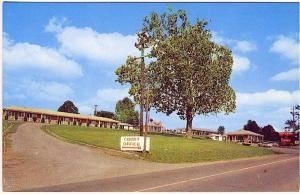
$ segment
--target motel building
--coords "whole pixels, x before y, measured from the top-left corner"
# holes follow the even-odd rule
[[[124,123],[108,118],[100,117],[85,115],[70,113],[60,112],[49,110],[40,109],[24,107],[12,106],[7,107],[3,109],[3,116],[5,120],[16,120],[28,122],[32,122],[52,124],[76,125],[81,126],[87,126],[100,127],[116,129],[125,129],[132,130],[133,126],[129,124]]]
[[[241,130],[236,131],[227,133],[227,141],[237,142],[254,143],[259,143],[263,142],[263,140],[264,136],[259,134],[255,133],[254,132],[241,129]]]
[[[161,133],[164,129],[165,128],[161,121],[155,121],[151,119],[150,122],[147,123],[147,126],[148,132],[152,132]],[[144,128],[145,130],[145,125],[143,126]]]

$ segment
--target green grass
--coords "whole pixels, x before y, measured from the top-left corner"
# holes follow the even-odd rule
[[[195,139],[189,140],[182,137],[174,137],[155,134],[151,134],[151,144],[150,153],[142,154],[144,153],[139,153],[140,157],[145,160],[157,162],[168,163],[200,162],[201,162],[236,159],[239,158],[244,158],[257,156],[261,156],[274,153],[272,151],[264,148],[245,146],[228,142],[221,142],[205,139]],[[102,147],[118,150],[120,149],[120,136],[139,135],[138,132],[91,127],[68,126],[60,125],[48,125],[43,127],[44,129],[49,131],[72,142],[73,141],[80,142]]]
[[[20,121],[12,121],[2,120],[2,126],[3,142],[3,150],[4,150],[9,147],[10,147],[11,144],[8,137],[10,133],[15,133],[20,124],[24,123]]]
[[[20,121],[14,121],[2,120],[2,126],[3,134],[8,133],[15,133],[18,127],[21,123],[24,123]]]

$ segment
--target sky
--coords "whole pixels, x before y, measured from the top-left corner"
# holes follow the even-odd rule
[[[142,27],[143,18],[153,11],[160,13],[167,11],[170,5],[174,10],[181,9],[186,10],[191,21],[195,22],[197,18],[209,21],[207,28],[211,30],[213,36],[212,41],[227,46],[232,50],[234,62],[230,83],[236,93],[236,111],[228,115],[220,114],[211,114],[206,116],[196,115],[193,121],[193,128],[203,128],[216,129],[220,126],[224,126],[227,132],[241,129],[250,119],[256,121],[262,127],[271,124],[277,131],[281,131],[284,126],[284,122],[291,117],[290,112],[292,106],[299,103],[299,3],[143,3],[33,3],[3,2],[3,107],[13,105],[57,110],[64,101],[71,100],[78,107],[80,114],[93,114],[94,104],[98,104],[98,110],[114,111],[116,102],[128,95],[129,85],[121,85],[116,82],[115,69],[124,63],[128,55],[139,55],[138,51],[134,46],[136,39],[136,34]],[[175,113],[167,116],[152,109],[149,116],[155,120],[160,120],[168,129],[172,129],[185,127],[185,121],[180,119]]]

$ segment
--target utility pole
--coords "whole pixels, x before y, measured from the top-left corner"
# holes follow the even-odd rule
[[[146,33],[145,31],[137,33],[138,37],[138,41],[139,42],[135,43],[135,47],[139,49],[141,52],[141,64],[140,87],[140,135],[141,137],[144,133],[144,125],[143,127],[144,119],[144,97],[145,79],[145,64],[144,59],[145,57],[144,50],[149,47],[149,38]]]
[[[95,117],[97,113],[97,109],[98,105],[93,105],[95,106],[94,115]]]
[[[299,125],[299,112],[294,110],[297,109],[299,110],[299,106],[297,105],[298,106],[293,106],[292,108],[292,112],[290,112],[292,115],[293,120],[292,118],[293,127],[292,125],[293,129],[293,133],[294,132],[296,131],[296,127],[298,122],[298,124]],[[297,123],[296,120],[297,121],[298,121]]]
[[[146,138],[147,140],[146,133],[147,128],[146,130],[147,122],[145,125],[145,130],[144,127],[144,108],[145,110],[144,103],[144,97],[145,79],[145,64],[144,60],[145,56],[144,52],[145,48],[148,48],[150,40],[146,33],[147,32],[142,31],[137,34],[138,36],[138,41],[139,42],[135,43],[135,47],[139,49],[141,52],[141,75],[140,80],[141,78],[140,87],[140,136],[144,136],[144,148],[143,152],[147,151],[146,150]]]

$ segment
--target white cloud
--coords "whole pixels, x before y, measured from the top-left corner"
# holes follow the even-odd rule
[[[293,38],[281,35],[280,35],[274,43],[273,43],[271,48],[270,49],[271,52],[273,52],[277,53],[286,58],[292,61],[292,63],[297,64],[299,64],[299,49],[300,47],[299,40],[293,39]]]
[[[55,33],[58,41],[60,45],[60,52],[70,57],[85,59],[91,63],[99,65],[100,64],[118,66],[123,63],[128,55],[138,55],[139,53],[137,49],[133,46],[136,40],[136,35],[123,35],[117,32],[111,33],[99,33],[88,27],[82,28],[78,28],[73,26],[69,26],[63,27],[56,18],[52,18],[49,23],[46,27],[46,31],[56,32]]]
[[[61,32],[63,29],[63,27],[62,27],[64,23],[65,23],[67,19],[65,18],[58,18],[54,17],[50,19],[48,24],[46,25],[45,30],[47,32]]]
[[[120,89],[112,89],[108,88],[110,89],[99,89],[97,92],[97,94],[96,99],[101,101],[110,102],[117,102],[117,101],[129,96],[128,91],[129,90],[128,88]]]
[[[216,42],[215,43],[229,46],[237,51],[244,53],[246,53],[252,51],[257,50],[256,44],[247,40],[239,40],[227,38],[214,31],[212,33],[212,41]]]
[[[233,71],[234,73],[238,73],[243,72],[249,69],[251,65],[251,64],[250,60],[246,57],[239,56],[237,55],[233,55],[233,62],[234,60],[233,67]]]
[[[4,36],[4,42],[6,42],[3,52],[3,58],[4,64],[7,69],[19,70],[20,69],[31,69],[35,71],[39,70],[43,71],[48,74],[51,73],[63,77],[71,77],[82,76],[82,71],[80,65],[74,61],[67,58],[63,55],[53,49],[40,46],[41,45],[32,44],[25,42],[13,44],[11,40]]]
[[[78,103],[77,102],[80,113],[89,114],[94,111],[94,105],[97,104],[98,106],[98,110],[103,110],[114,111],[117,101],[121,100],[125,97],[129,97],[128,90],[130,89],[128,88],[121,89],[117,88],[108,88],[106,89],[99,89],[96,94],[96,96],[89,99]]]
[[[11,94],[11,96],[20,97],[23,99],[40,101],[44,102],[45,101],[58,102],[65,99],[69,99],[70,97],[74,92],[68,85],[52,81],[50,82],[42,81],[38,81],[31,79],[23,79],[25,80],[20,80],[20,81],[14,90],[15,94]]]
[[[239,51],[244,53],[256,50],[257,48],[255,44],[251,42],[244,40],[242,41],[238,41],[236,42],[236,46],[234,48]]]
[[[277,81],[295,81],[299,80],[299,68],[296,68],[292,69],[288,71],[282,72],[272,77],[271,79]]]
[[[211,40],[216,43],[219,44],[226,45],[231,44],[235,42],[237,41],[232,39],[231,39],[223,37],[224,36],[220,35],[220,33],[213,31],[212,32],[212,38]]]
[[[270,89],[270,90],[264,92],[248,93],[237,93],[237,102],[238,106],[242,107],[243,106],[265,106],[269,105],[274,106],[285,105],[289,105],[298,104],[299,100],[300,90],[297,90],[292,92],[281,90]]]

